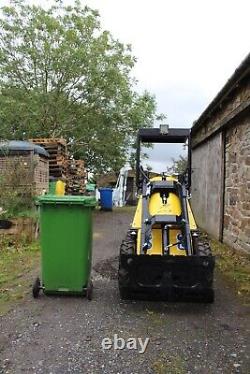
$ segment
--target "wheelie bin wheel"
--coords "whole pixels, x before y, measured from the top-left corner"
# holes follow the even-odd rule
[[[93,294],[93,283],[91,279],[88,283],[86,291],[86,296],[88,300],[92,300]]]
[[[34,298],[38,298],[41,287],[41,283],[39,278],[36,278],[36,279],[33,285],[32,289],[32,293]]]

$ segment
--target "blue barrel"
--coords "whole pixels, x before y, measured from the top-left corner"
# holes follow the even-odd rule
[[[100,195],[100,202],[101,210],[112,211],[112,194],[113,192],[112,188],[101,188],[99,189]]]

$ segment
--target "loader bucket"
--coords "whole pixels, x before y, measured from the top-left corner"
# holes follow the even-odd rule
[[[190,301],[213,302],[214,297],[213,288],[213,273],[215,261],[214,256],[172,256],[150,255],[120,254],[119,281],[119,286],[121,297],[125,299],[160,300],[177,301]]]

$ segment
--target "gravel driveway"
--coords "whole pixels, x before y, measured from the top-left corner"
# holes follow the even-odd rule
[[[220,279],[220,275],[216,273],[216,301],[213,305],[153,302],[122,302],[119,298],[116,276],[117,258],[119,245],[125,234],[132,217],[132,211],[119,211],[95,214],[94,250],[93,257],[94,299],[90,302],[84,298],[68,297],[47,297],[43,295],[36,301],[29,295],[24,302],[0,319],[0,373],[113,373],[204,373],[250,373],[249,332],[249,307],[243,306],[227,285]],[[102,349],[102,338],[111,338],[113,343],[115,333],[118,338],[128,339],[133,338],[150,339],[144,354],[134,349],[114,350],[113,346],[108,350]]]

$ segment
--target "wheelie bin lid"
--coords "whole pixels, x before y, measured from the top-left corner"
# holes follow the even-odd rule
[[[43,195],[38,198],[38,204],[55,204],[76,205],[81,205],[91,207],[95,207],[96,203],[96,199],[94,197],[90,196],[84,196],[66,195],[62,196],[52,195]]]

